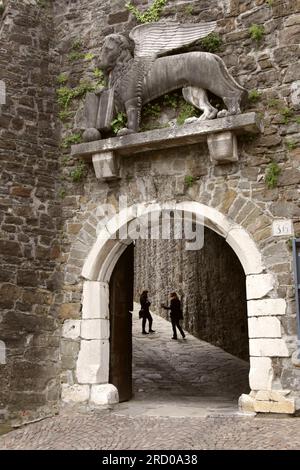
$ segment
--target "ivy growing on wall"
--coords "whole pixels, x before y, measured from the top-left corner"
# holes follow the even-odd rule
[[[131,12],[140,23],[149,23],[158,21],[160,18],[162,11],[166,4],[168,0],[154,0],[151,6],[145,11],[143,13],[136,7],[130,2],[125,5],[127,9]]]
[[[111,123],[111,127],[114,134],[118,134],[116,133],[127,125],[126,124],[127,118],[125,113],[119,112],[115,118]]]
[[[80,98],[86,95],[87,92],[90,92],[95,90],[95,85],[90,82],[86,81],[82,81],[77,87],[73,88],[67,87],[68,86],[61,87],[57,89],[58,102],[61,107],[65,110],[67,109],[72,101],[77,98]]]
[[[252,40],[254,40],[258,42],[264,37],[265,33],[265,29],[263,25],[252,24],[249,28],[249,32]]]
[[[222,45],[222,40],[219,34],[213,32],[208,35],[202,39],[201,38],[200,43],[201,47],[204,51],[213,53],[218,51]]]
[[[265,177],[265,182],[268,188],[269,189],[273,189],[277,186],[278,182],[278,180],[281,170],[279,166],[276,162],[272,162],[268,165]]]

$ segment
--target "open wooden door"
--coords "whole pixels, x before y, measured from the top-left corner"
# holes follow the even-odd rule
[[[119,394],[119,398],[120,402],[129,400],[132,396],[132,314],[129,312],[133,310],[133,292],[134,270],[134,245],[130,244],[120,258],[115,267],[110,280],[110,373],[109,382],[117,387]]]

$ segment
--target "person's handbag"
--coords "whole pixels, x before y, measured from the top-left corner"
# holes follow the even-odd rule
[[[144,312],[142,308],[139,312],[139,319],[143,318],[144,314]]]

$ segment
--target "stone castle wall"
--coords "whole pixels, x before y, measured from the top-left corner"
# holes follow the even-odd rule
[[[146,201],[193,200],[215,208],[248,231],[262,254],[266,269],[275,279],[275,288],[266,294],[266,298],[284,298],[287,303],[286,315],[280,316],[281,328],[289,350],[289,357],[272,359],[279,389],[292,389],[296,397],[300,391],[299,370],[294,367],[290,358],[296,347],[296,323],[291,251],[287,237],[272,237],[272,221],[278,218],[292,218],[296,234],[300,232],[299,186],[300,181],[299,126],[300,103],[299,48],[299,4],[293,0],[274,0],[272,7],[261,0],[234,1],[170,1],[161,16],[166,19],[193,22],[216,20],[223,44],[218,54],[223,58],[234,77],[249,90],[255,89],[260,92],[259,99],[248,104],[248,109],[261,112],[265,126],[264,134],[254,138],[239,137],[239,162],[214,167],[209,160],[207,147],[201,144],[129,157],[122,163],[120,180],[112,182],[97,182],[91,165],[86,165],[85,176],[78,183],[73,176],[78,163],[71,159],[69,149],[58,150],[59,141],[53,115],[57,100],[54,90],[55,81],[62,72],[68,75],[67,86],[76,87],[83,78],[93,80],[100,48],[105,36],[113,32],[128,32],[138,23],[125,7],[125,1],[71,0],[51,2],[53,28],[48,1],[46,8],[36,5],[35,0],[8,1],[7,13],[1,21],[0,61],[3,66],[0,78],[8,82],[8,103],[1,115],[0,146],[5,165],[2,201],[4,205],[4,227],[8,225],[8,231],[2,230],[3,272],[4,300],[1,329],[5,340],[10,338],[13,357],[6,366],[0,366],[0,372],[5,379],[4,394],[11,390],[11,409],[21,408],[28,414],[57,398],[57,367],[61,364],[63,385],[71,387],[77,380],[75,369],[81,331],[65,332],[60,351],[61,363],[57,354],[56,322],[79,322],[81,315],[82,279],[80,275],[83,263],[96,238],[99,205],[109,202],[117,208],[119,195],[127,195],[129,204]],[[71,115],[60,126],[62,139],[78,131],[75,114],[79,101],[74,100],[70,108]],[[281,169],[277,185],[272,189],[267,189],[264,177],[270,161],[276,162]],[[17,385],[18,368],[25,370],[28,365],[24,357],[34,353],[36,357],[27,382]],[[265,33],[259,42],[250,38],[249,28],[250,24],[264,25]],[[25,389],[28,401],[19,406],[19,398]],[[62,264],[63,280],[59,283],[58,264]],[[133,1],[141,8],[152,2]],[[31,335],[35,343],[28,353]],[[72,54],[78,47],[80,41],[80,54]],[[34,323],[28,332],[28,319]],[[53,348],[50,360],[48,346]],[[193,184],[186,184],[187,175]],[[0,400],[7,403],[7,395]],[[62,235],[58,244],[60,227]]]
[[[263,118],[265,130],[261,136],[249,138],[245,136],[239,138],[239,162],[214,167],[210,162],[206,145],[202,144],[126,157],[121,166],[121,179],[113,182],[96,182],[90,166],[85,181],[77,186],[65,180],[66,194],[64,201],[67,216],[64,247],[68,261],[66,269],[65,287],[68,291],[72,286],[74,296],[71,302],[68,293],[62,308],[65,316],[76,321],[80,320],[81,290],[80,274],[82,266],[96,237],[97,226],[99,219],[97,207],[105,201],[118,208],[118,199],[120,195],[128,197],[128,205],[143,201],[193,200],[217,209],[232,220],[246,229],[261,251],[266,270],[275,280],[275,288],[268,292],[264,298],[284,298],[287,303],[286,314],[279,317],[283,336],[286,340],[290,356],[296,348],[296,329],[292,258],[289,241],[290,236],[272,237],[272,221],[279,218],[292,219],[296,234],[300,229],[299,186],[300,179],[299,162],[299,69],[295,62],[300,54],[298,37],[299,5],[292,1],[274,1],[272,7],[262,1],[226,2],[217,1],[169,2],[162,16],[166,19],[185,21],[204,21],[217,20],[219,32],[224,43],[218,53],[224,60],[233,76],[249,90],[258,90],[259,99],[248,103],[247,110],[256,110]],[[68,15],[60,17],[60,31],[70,30],[72,40],[78,37],[84,40],[85,51],[99,54],[98,46],[106,35],[113,32],[128,32],[137,22],[128,15],[123,2],[112,3],[82,2],[80,10],[73,3]],[[280,387],[299,391],[299,372],[292,364],[290,358],[277,358],[272,359],[276,375],[273,380]],[[80,77],[91,77],[93,67],[97,66],[97,57],[92,64],[81,60],[71,64],[64,58],[62,70],[70,72],[72,80],[78,81]],[[273,161],[280,167],[281,172],[274,189],[268,189],[264,180],[268,166]],[[253,24],[264,25],[265,33],[260,41],[252,40],[248,28]],[[64,377],[66,384],[76,383],[75,360],[72,355],[72,370],[67,371]],[[270,340],[270,349],[276,357],[275,340]],[[79,336],[68,341],[79,348]],[[133,2],[141,6],[142,2]]]
[[[4,16],[0,20],[0,79],[5,82],[7,91],[6,104],[1,106],[0,123],[1,186],[0,218],[1,232],[0,251],[1,255],[0,320],[1,327],[0,338],[6,345],[6,364],[0,365],[0,422],[10,416],[15,422],[26,421],[53,414],[57,408],[57,401],[59,397],[59,335],[55,301],[61,282],[58,259],[60,255],[60,205],[57,201],[58,161],[58,134],[55,119],[55,69],[54,58],[51,52],[53,36],[52,11],[48,8],[40,8],[25,1],[8,2]]]

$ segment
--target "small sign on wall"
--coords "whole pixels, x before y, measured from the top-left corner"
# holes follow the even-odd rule
[[[294,233],[293,224],[292,220],[288,219],[279,219],[281,220],[277,220],[273,221],[272,228],[272,235],[275,236],[292,236]]]

